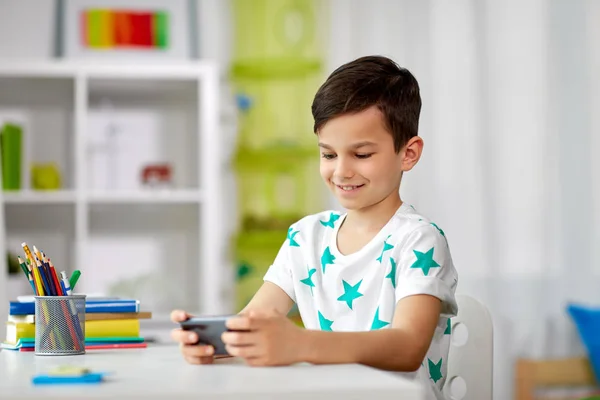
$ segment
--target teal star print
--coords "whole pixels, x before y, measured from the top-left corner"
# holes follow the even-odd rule
[[[315,287],[315,285],[312,280],[312,276],[316,271],[317,270],[313,268],[313,269],[308,270],[308,277],[304,279],[301,279],[300,282],[310,287],[311,293],[312,295],[313,291],[313,287]]]
[[[289,245],[292,246],[299,247],[299,245],[295,240],[295,236],[300,232],[298,231],[293,231],[293,227],[288,228],[287,239],[289,239]]]
[[[353,309],[352,304],[354,300],[364,295],[358,292],[360,286],[362,282],[362,278],[357,284],[353,286],[343,280],[342,281],[344,288],[344,294],[340,296],[337,300],[341,301],[345,301],[350,309]]]
[[[324,251],[321,260],[322,269],[323,273],[325,273],[326,265],[329,264],[334,264],[335,258],[335,256],[331,254],[329,247],[327,247]]]
[[[328,221],[320,221],[320,222],[323,226],[328,227],[334,228],[334,225],[336,221],[340,218],[340,215],[333,213],[331,213]]]
[[[326,319],[321,313],[322,312],[318,311],[319,322],[321,330],[326,331],[332,331],[331,325],[335,322],[334,321]]]
[[[387,243],[387,238],[388,240],[391,235],[389,235],[384,242],[384,246],[382,250],[381,255],[376,259],[381,263],[382,261],[384,252],[393,248],[394,248],[394,246],[390,244]]]
[[[428,358],[428,363],[429,369],[430,379],[432,379],[435,383],[442,378],[441,368],[442,366],[442,359],[441,357],[437,364],[432,362],[432,360]]]
[[[393,288],[396,288],[396,270],[397,265],[393,258],[390,257],[391,269],[390,273],[384,278],[390,278]]]
[[[380,329],[390,324],[388,323],[390,322],[386,322],[379,319],[379,307],[378,307],[375,314],[374,319],[372,323],[371,330],[375,330]]]
[[[444,335],[450,335],[451,333],[451,320],[449,317],[447,320],[447,324],[446,328],[444,332]]]
[[[433,259],[434,248],[433,247],[425,253],[414,250],[413,251],[417,258],[417,260],[412,264],[410,268],[417,268],[422,270],[425,276],[427,276],[431,268],[441,267],[437,262],[436,263]]]
[[[430,224],[436,228],[441,235],[445,238],[445,234],[443,230],[436,225],[435,223],[431,222]]]

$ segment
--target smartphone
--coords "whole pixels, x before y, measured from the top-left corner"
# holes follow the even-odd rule
[[[199,339],[196,344],[211,345],[215,351],[214,355],[228,355],[224,344],[221,339],[221,335],[225,332],[230,331],[225,325],[227,320],[235,316],[236,315],[224,315],[222,316],[214,316],[194,317],[180,323],[181,329],[188,331],[193,331],[198,335]]]

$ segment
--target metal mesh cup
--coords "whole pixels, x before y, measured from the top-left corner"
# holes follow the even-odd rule
[[[70,296],[35,296],[35,355],[72,355],[85,354],[85,295],[72,295]]]

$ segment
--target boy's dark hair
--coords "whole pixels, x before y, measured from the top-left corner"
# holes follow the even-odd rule
[[[382,56],[365,56],[357,59],[339,67],[331,74],[317,92],[312,104],[312,112],[314,120],[314,132],[316,133],[330,120],[344,114],[358,113],[374,105],[382,112],[385,124],[393,138],[396,154],[407,143],[409,139],[417,135],[421,104],[420,92],[417,80],[408,70],[400,67],[394,61]]]

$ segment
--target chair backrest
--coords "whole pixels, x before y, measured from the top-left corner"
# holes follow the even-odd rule
[[[451,319],[451,343],[449,352],[447,376],[443,391],[447,400],[492,400],[493,378],[493,326],[490,314],[483,304],[471,297],[464,295],[457,295],[458,315]]]

